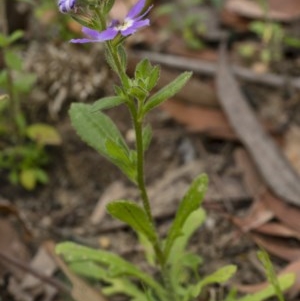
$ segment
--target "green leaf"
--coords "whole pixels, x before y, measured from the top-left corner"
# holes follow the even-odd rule
[[[150,125],[147,125],[147,126],[143,128],[142,138],[143,142],[143,149],[145,152],[148,148],[150,144],[152,137],[152,130]]]
[[[103,110],[112,108],[117,106],[125,102],[126,100],[126,99],[119,96],[112,96],[108,97],[105,97],[94,102],[92,105],[91,111],[94,112],[99,110]]]
[[[144,234],[154,245],[156,242],[156,233],[143,208],[131,201],[120,200],[109,203],[106,207],[108,211],[113,217],[118,219],[131,226],[136,232]]]
[[[56,246],[56,253],[63,255],[66,261],[72,263],[76,262],[89,261],[99,263],[108,269],[108,277],[113,278],[125,276],[130,276],[135,277],[153,289],[162,301],[166,301],[166,293],[163,287],[156,281],[150,276],[142,271],[132,264],[126,261],[117,255],[110,252],[101,250],[97,250],[79,245],[71,242],[64,242]]]
[[[5,61],[6,64],[9,69],[14,70],[20,71],[22,68],[22,60],[15,52],[6,50],[4,53],[4,57]]]
[[[193,234],[200,226],[205,220],[206,215],[204,209],[200,208],[191,213],[187,218],[181,230],[181,234],[180,235],[174,242],[169,254],[168,261],[172,264],[170,265],[175,264],[179,262],[179,258],[184,254],[187,244],[189,240]]]
[[[122,143],[118,141],[107,140],[105,144],[107,151],[112,162],[120,168],[132,181],[135,181],[136,177],[136,161],[132,161],[130,155],[131,154],[127,152],[127,150],[123,148]]]
[[[275,295],[276,293],[273,286],[269,284],[269,286],[263,289],[258,292],[253,294],[249,294],[244,297],[235,299],[235,301],[254,301],[252,300],[258,301],[262,301],[267,299]],[[291,273],[277,277],[280,285],[280,289],[283,291],[287,290],[289,288],[294,284],[295,280],[295,275]]]
[[[24,34],[24,32],[20,30],[18,30],[14,32],[9,36],[7,36],[1,33],[0,34],[0,47],[2,47],[3,48],[8,46],[15,41],[21,38]]]
[[[45,184],[49,182],[49,179],[47,173],[43,170],[39,168],[36,168],[35,171],[36,180],[40,183]]]
[[[155,261],[155,254],[153,246],[149,240],[145,235],[140,232],[138,232],[138,237],[140,245],[143,247],[145,255],[145,257],[148,263],[152,266],[156,266]]]
[[[106,15],[107,14],[110,12],[115,2],[115,0],[108,0],[103,3],[104,4],[103,13],[104,14]]]
[[[137,64],[135,71],[135,78],[138,79],[144,79],[148,77],[151,70],[151,65],[148,59],[146,58],[142,60]]]
[[[205,212],[201,207],[190,214],[183,226],[182,231],[182,235],[177,238],[174,243],[171,249],[170,254],[168,258],[168,262],[170,267],[170,275],[173,286],[174,287],[180,288],[180,283],[183,282],[183,283],[187,281],[187,279],[183,279],[187,273],[188,276],[192,274],[186,270],[194,272],[194,278],[198,279],[198,265],[202,262],[202,258],[195,254],[186,252],[186,247],[189,240],[192,235],[200,226],[204,222],[205,218]],[[180,289],[176,294],[180,295]],[[182,274],[182,277],[177,276]],[[183,294],[185,294],[185,290]]]
[[[190,78],[192,76],[192,72],[184,72],[175,79],[152,96],[149,99],[146,103],[143,109],[143,113],[145,114],[165,101],[169,98],[175,95],[186,83]]]
[[[41,145],[60,145],[62,141],[60,135],[57,130],[53,127],[47,124],[40,123],[36,123],[31,125],[26,128],[26,135],[32,140],[36,142]]]
[[[1,87],[7,90],[8,75],[7,70],[3,70],[1,71],[0,72],[0,87]]]
[[[258,257],[262,263],[264,267],[265,272],[267,277],[268,282],[273,286],[275,293],[279,301],[284,301],[284,298],[283,293],[280,288],[279,282],[273,266],[269,256],[267,252],[265,250],[261,249],[262,250],[258,251]]]
[[[118,74],[118,69],[111,54],[107,49],[106,47],[105,49],[105,57],[108,64],[111,68],[112,70]]]
[[[93,262],[89,261],[82,261],[78,262],[74,262],[70,264],[70,269],[77,274],[88,278],[103,281],[107,283],[102,289],[102,292],[106,295],[124,294],[131,297],[134,300],[142,300],[146,301],[144,294],[139,288],[128,279],[122,278],[115,278],[109,277],[108,272],[106,269]]]
[[[9,44],[11,44],[16,41],[23,37],[24,35],[24,31],[20,30],[17,30],[13,32],[9,37]]]
[[[30,191],[34,189],[36,186],[36,174],[35,169],[25,169],[21,171],[19,175],[19,179],[21,184],[25,189]]]
[[[83,141],[103,155],[116,165],[134,182],[136,178],[136,174],[133,171],[135,167],[134,162],[131,161],[130,156],[130,152],[121,134],[116,126],[110,118],[100,111],[96,112],[92,112],[92,105],[77,103],[73,103],[69,112],[73,126]],[[122,161],[120,161],[120,156],[122,156]]]
[[[120,44],[118,47],[118,53],[120,60],[123,71],[126,72],[127,66],[127,53],[124,47]]]
[[[3,48],[9,44],[9,38],[5,35],[1,33],[0,34],[0,47]]]
[[[194,180],[189,189],[185,195],[179,206],[176,216],[170,229],[166,240],[164,252],[166,260],[167,259],[175,241],[178,237],[182,235],[182,229],[186,221],[192,212],[198,209],[207,189],[208,181],[208,177],[205,175],[200,175]]]
[[[148,91],[151,91],[156,85],[159,79],[160,75],[160,66],[155,66],[152,70],[150,74],[148,79],[148,83],[147,87]]]
[[[190,290],[191,295],[195,298],[200,294],[203,287],[214,283],[223,283],[225,282],[233,276],[236,271],[237,267],[233,265],[228,265],[219,269],[215,272],[208,276],[207,276],[201,281],[197,284],[191,287]]]

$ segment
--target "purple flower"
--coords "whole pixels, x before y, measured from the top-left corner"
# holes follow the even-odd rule
[[[75,6],[76,0],[59,0],[58,3],[58,5],[60,12],[65,13],[67,13],[73,10]]]
[[[142,19],[150,10],[152,6],[149,7],[146,12],[140,15],[145,5],[146,0],[139,0],[130,10],[125,18],[123,23],[121,23],[117,20],[112,20],[109,26],[104,31],[100,32],[89,28],[83,27],[82,32],[88,37],[81,39],[73,39],[69,42],[77,43],[101,42],[111,40],[115,38],[119,33],[123,36],[126,37],[136,32],[138,29],[149,25],[150,23],[149,19]]]

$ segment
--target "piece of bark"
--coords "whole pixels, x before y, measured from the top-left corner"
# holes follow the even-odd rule
[[[216,79],[219,100],[230,122],[240,139],[248,151],[263,178],[266,183],[276,195],[290,203],[295,205],[300,206],[300,177],[290,165],[286,158],[258,121],[253,111],[248,104],[241,91],[236,80],[231,71],[228,62],[225,46],[222,46],[220,52],[219,67]]]

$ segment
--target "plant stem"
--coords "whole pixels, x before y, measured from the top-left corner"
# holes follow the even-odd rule
[[[136,140],[137,164],[137,185],[139,189],[144,209],[147,217],[155,229],[155,222],[152,213],[149,199],[145,183],[144,174],[144,158],[143,135],[143,121],[140,117],[141,105],[138,100],[134,99],[131,95],[127,94],[128,101],[126,103],[131,115],[135,132]],[[161,246],[161,241],[156,233],[156,238],[155,242],[153,246],[160,269],[161,274],[166,291],[167,295],[167,300],[172,300],[177,301],[177,297],[172,287],[170,279],[169,274],[168,268],[166,264],[166,260]],[[117,69],[117,73],[121,81],[125,94],[130,85],[130,80],[127,75],[123,69],[118,52],[114,46],[110,41],[106,43],[109,54],[114,61],[114,63]]]
[[[13,80],[12,73],[9,67],[6,63],[5,58],[7,51],[7,46],[2,48],[3,67],[6,71],[7,75],[7,92],[9,97],[10,115],[8,119],[11,124],[12,132],[13,133],[12,137],[18,142],[21,138],[21,130],[18,125],[18,118],[21,111],[20,107],[19,100],[14,90],[14,85]],[[8,22],[6,12],[6,0],[0,0],[0,31],[3,35],[7,37],[9,33],[8,32]]]

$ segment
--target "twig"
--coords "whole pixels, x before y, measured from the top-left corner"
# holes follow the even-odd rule
[[[35,277],[57,289],[59,291],[65,294],[70,294],[70,291],[68,287],[54,279],[44,275],[37,271],[33,269],[29,266],[18,260],[9,256],[1,251],[0,252],[0,260],[7,262],[20,269],[24,271],[29,273]]]
[[[131,54],[139,58],[148,58],[151,62],[163,65],[168,67],[175,68],[182,70],[190,70],[197,74],[210,76],[214,76],[217,72],[217,64],[215,63],[203,60],[183,57],[174,55],[164,54],[157,53],[148,51],[132,51]],[[233,73],[242,79],[252,83],[257,83],[262,84],[273,87],[284,87],[288,84],[295,89],[300,90],[300,78],[291,78],[286,76],[282,76],[271,73],[258,74],[246,68],[236,66],[232,66]]]

